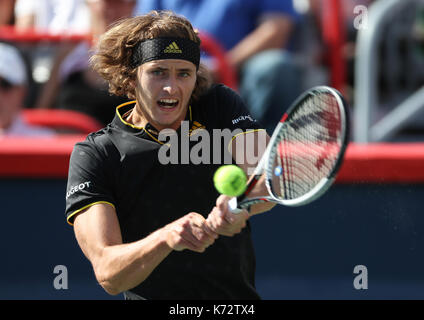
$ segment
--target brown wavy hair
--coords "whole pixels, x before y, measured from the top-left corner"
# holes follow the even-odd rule
[[[201,43],[198,33],[187,19],[170,11],[152,11],[148,14],[121,20],[116,23],[105,33],[100,38],[94,53],[90,59],[90,63],[93,69],[109,82],[109,92],[118,96],[126,96],[131,99],[135,99],[135,88],[133,84],[136,80],[137,74],[137,68],[131,67],[131,58],[134,47],[142,41],[159,37],[176,37],[189,39],[199,44]],[[210,73],[204,65],[200,64],[197,74],[196,84],[192,94],[192,99],[196,99],[209,88],[212,83]]]

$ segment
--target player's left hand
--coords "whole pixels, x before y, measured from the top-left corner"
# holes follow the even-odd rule
[[[208,216],[206,221],[210,229],[219,235],[230,236],[240,233],[242,229],[246,226],[246,221],[249,217],[249,213],[245,210],[237,214],[231,213],[229,209],[228,202],[231,198],[230,196],[222,195],[217,198],[216,205],[212,210]]]

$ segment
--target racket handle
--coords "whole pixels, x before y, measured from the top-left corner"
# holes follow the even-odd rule
[[[238,205],[237,197],[232,197],[228,202],[229,210],[234,214],[238,214],[244,209],[239,208]]]

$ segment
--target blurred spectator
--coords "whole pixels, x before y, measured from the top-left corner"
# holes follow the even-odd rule
[[[87,6],[84,0],[15,0],[15,26],[17,31],[56,34],[87,34],[89,31],[89,15]],[[56,55],[60,57],[66,54],[70,49],[70,44],[53,45],[42,41],[34,45],[28,45],[24,43],[20,46],[31,71],[32,77],[29,78],[29,93],[27,97],[27,103],[28,107],[34,107],[35,100],[39,94],[40,90],[49,78],[52,71],[53,61],[52,57]]]
[[[302,23],[297,25],[294,35],[293,47],[296,52],[297,63],[302,66],[302,74],[303,90],[316,85],[328,84],[332,85],[332,80],[340,86],[337,89],[341,90],[348,99],[348,101],[352,101],[353,73],[356,37],[358,29],[357,22],[367,23],[364,9],[371,4],[372,0],[338,0],[340,12],[333,11],[333,5],[327,0],[294,0],[297,9],[303,16]],[[335,50],[340,50],[335,48],[338,44],[342,45],[338,56],[340,64],[337,68],[331,69],[331,64],[335,63],[334,58]],[[334,20],[338,20],[343,29],[336,29],[334,25]],[[341,74],[331,74],[337,72]]]
[[[15,24],[17,28],[21,30],[28,29],[33,29],[36,31],[54,33],[56,34],[69,32],[86,34],[89,30],[89,25],[88,12],[84,0],[16,0],[15,11]]]
[[[1,0],[0,3],[0,26],[5,25],[9,25],[14,23],[14,12],[15,0]]]
[[[220,42],[227,51],[228,62],[239,74],[239,90],[241,95],[245,100],[253,116],[257,119],[269,130],[273,129],[284,110],[290,105],[300,92],[300,81],[297,69],[289,52],[283,49],[287,44],[294,24],[298,17],[293,7],[292,0],[243,0],[178,0],[144,0],[139,2],[136,12],[141,15],[153,10],[171,10],[188,18],[192,23],[194,27],[211,35]]]
[[[118,20],[132,16],[137,2],[137,0],[85,0],[89,8],[91,23],[91,32],[94,38],[94,42],[97,42],[97,38],[101,35],[107,30],[110,25],[118,21]]]
[[[320,19],[321,15],[320,13],[321,7],[319,2],[315,0],[293,0],[297,11],[302,17],[301,23],[297,23],[293,31],[293,35],[291,43],[291,49],[293,50],[296,62],[299,68],[302,92],[314,86],[321,85],[325,85],[329,83],[329,72],[328,65],[325,60],[325,49]]]
[[[52,136],[54,132],[46,128],[32,126],[26,123],[21,114],[26,93],[27,85],[27,77],[25,64],[18,50],[14,47],[4,43],[0,43],[0,137],[13,136]]]
[[[82,112],[92,116],[105,125],[111,121],[114,115],[116,106],[126,101],[127,97],[117,97],[109,94],[106,82],[91,70],[88,63],[91,49],[90,45],[95,46],[99,36],[106,31],[108,26],[120,19],[131,16],[137,0],[86,0],[90,14],[90,28],[93,41],[91,44],[86,43],[82,43],[76,46],[68,46],[60,51],[55,60],[50,78],[44,87],[40,96],[36,104],[37,108],[49,108],[54,107],[63,109],[74,110]]]

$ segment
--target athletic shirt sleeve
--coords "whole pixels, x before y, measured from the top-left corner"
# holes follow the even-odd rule
[[[77,214],[95,204],[102,203],[108,204],[114,207],[115,200],[114,199],[111,184],[109,183],[110,179],[107,169],[107,156],[98,151],[95,145],[87,141],[76,144],[71,154],[70,161],[66,194],[66,215],[67,221],[71,226]]]
[[[230,88],[226,86],[222,85],[218,85],[215,87],[217,98],[217,115],[220,119],[221,128],[228,128],[231,130],[240,129],[246,132],[252,130],[258,130],[262,129],[261,124],[255,119],[251,115],[249,111],[241,97],[234,91]]]

